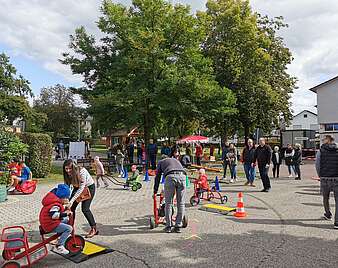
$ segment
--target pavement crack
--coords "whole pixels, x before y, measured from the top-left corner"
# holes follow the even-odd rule
[[[151,266],[143,259],[129,255],[128,253],[120,250],[115,249],[111,249],[114,250],[116,252],[126,256],[127,257],[133,260],[137,261],[142,262],[145,266],[150,268]]]
[[[280,232],[281,242],[276,246],[274,248],[270,253],[263,257],[261,261],[259,261],[259,264],[254,268],[258,268],[261,266],[273,255],[277,255],[278,253],[277,251],[283,248],[287,241],[286,236],[286,222],[283,217],[281,213],[279,212],[272,206],[268,203],[262,199],[255,196],[251,194],[246,194],[248,195],[264,204],[265,205],[269,208],[276,214],[279,219],[281,223],[281,230]]]

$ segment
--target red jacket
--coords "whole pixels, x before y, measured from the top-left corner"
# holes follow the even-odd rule
[[[200,175],[198,179],[198,184],[199,184],[201,189],[207,190],[209,187],[208,181],[207,179],[207,175]]]
[[[61,219],[52,219],[51,215],[50,214],[50,209],[54,206],[59,206],[60,208],[60,213],[64,212],[64,208],[62,204],[61,199],[56,196],[53,192],[49,192],[43,199],[42,202],[43,208],[41,209],[39,218],[40,224],[43,230],[48,233],[53,231],[61,222]]]
[[[203,154],[203,149],[201,145],[196,145],[196,155],[197,157],[201,157]]]

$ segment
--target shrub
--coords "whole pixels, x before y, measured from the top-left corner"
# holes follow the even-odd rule
[[[34,177],[38,178],[42,178],[46,177],[49,173],[51,169],[52,159],[52,155],[53,147],[52,140],[50,136],[46,134],[36,133],[24,133],[22,136],[22,140],[29,145],[27,164],[30,168],[32,172]]]
[[[28,152],[28,146],[21,141],[15,134],[7,131],[3,128],[0,125],[0,160],[9,163],[12,159],[16,158],[20,158],[25,154]]]

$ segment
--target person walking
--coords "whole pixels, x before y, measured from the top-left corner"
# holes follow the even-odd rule
[[[259,145],[256,149],[254,155],[252,166],[255,166],[257,161],[259,171],[260,175],[263,185],[263,190],[260,192],[269,192],[271,189],[270,178],[269,180],[268,172],[271,160],[271,156],[272,154],[271,149],[269,145],[266,145],[266,141],[265,138],[260,138],[259,141]]]
[[[105,188],[109,186],[109,185],[105,177],[106,177],[104,167],[102,163],[99,158],[99,156],[95,156],[94,159],[94,167],[96,174],[96,178],[97,188],[101,187],[100,186],[100,178],[104,184],[104,186]]]
[[[58,146],[59,153],[62,160],[64,160],[65,156],[65,146],[63,142],[63,140],[60,140],[57,146]]]
[[[327,220],[332,220],[332,214],[330,210],[329,200],[331,190],[334,194],[335,202],[335,211],[334,228],[338,230],[338,150],[337,146],[334,142],[334,138],[328,134],[324,139],[321,147],[316,156],[316,169],[317,173],[320,178],[321,192],[323,196],[323,204],[325,212],[323,218]]]
[[[124,173],[124,155],[121,151],[120,149],[117,150],[116,159],[116,168],[118,173],[118,177],[122,177],[122,176]]]
[[[222,156],[221,158],[223,162],[223,168],[224,170],[223,175],[223,179],[227,180],[226,172],[227,174],[227,168],[228,166],[230,170],[229,162],[228,164],[227,160],[227,157],[226,156],[229,151],[229,144],[230,143],[226,142],[223,147],[222,150]]]
[[[64,183],[68,185],[73,187],[69,203],[75,219],[75,213],[77,206],[81,203],[82,214],[83,213],[91,228],[89,232],[86,236],[86,238],[91,238],[99,233],[96,226],[96,222],[90,208],[93,199],[95,195],[96,188],[95,187],[95,183],[93,179],[87,170],[83,167],[77,166],[72,159],[67,159],[63,165],[63,169]]]
[[[185,205],[186,183],[186,174],[183,167],[179,161],[175,158],[164,158],[158,162],[158,163],[154,185],[154,195],[156,195],[159,187],[162,174],[164,175],[165,179],[164,189],[165,207],[165,215],[166,223],[165,232],[169,233],[173,232],[180,233],[183,225],[183,220],[185,212]],[[173,226],[172,217],[172,212],[173,200],[176,193],[177,207],[177,213],[176,217],[175,226]]]
[[[198,166],[201,166],[201,159],[203,155],[203,149],[202,145],[198,142],[196,145],[195,152],[196,158],[196,162]]]
[[[291,178],[292,176],[292,169],[295,173],[293,162],[294,150],[291,144],[288,144],[286,149],[284,153],[284,158],[286,166],[287,164],[289,176],[287,177]]]
[[[158,149],[156,144],[153,139],[150,139],[149,142],[147,149],[147,156],[148,156],[150,161],[151,169],[154,170],[156,169],[156,160]],[[149,164],[148,162],[147,164]]]
[[[279,178],[280,171],[280,167],[282,160],[281,154],[278,146],[275,146],[272,154],[273,172],[273,178]]]
[[[229,164],[231,177],[229,182],[232,183],[235,181],[237,181],[237,162],[238,158],[237,157],[237,150],[234,145],[235,144],[230,144],[229,150],[226,156],[227,160],[227,161]]]
[[[255,150],[254,144],[252,139],[248,139],[247,144],[243,150],[242,155],[242,160],[247,181],[244,185],[246,186],[249,185],[253,187],[255,187],[255,185],[253,184],[255,177],[255,168],[252,164],[254,156]]]
[[[301,180],[301,174],[300,165],[302,161],[302,157],[301,146],[300,144],[295,144],[295,147],[293,159],[293,163],[296,176],[295,180]]]
[[[134,163],[134,155],[135,145],[133,139],[131,139],[128,146],[128,153],[129,163],[132,164]]]

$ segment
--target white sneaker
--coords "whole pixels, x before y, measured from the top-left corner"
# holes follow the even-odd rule
[[[13,192],[15,189],[14,185],[13,187],[12,185],[8,190],[8,192]]]
[[[230,179],[230,183],[234,183],[234,179]]]
[[[122,175],[120,174],[119,173],[118,178],[121,178]]]
[[[69,254],[69,251],[63,246],[56,246],[53,251],[59,254],[61,254],[65,255]]]
[[[289,174],[288,178],[292,178],[294,176],[290,175]]]

